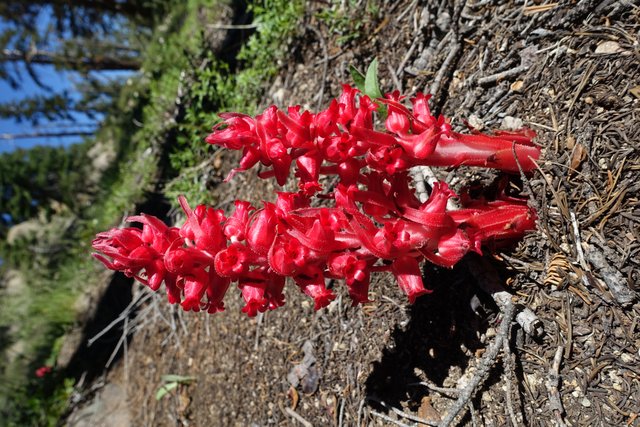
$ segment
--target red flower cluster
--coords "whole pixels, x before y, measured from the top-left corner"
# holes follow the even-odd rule
[[[50,366],[46,366],[46,365],[38,368],[35,372],[36,377],[41,378],[45,377],[48,374],[52,371],[52,367]]]
[[[326,279],[343,279],[354,304],[368,301],[370,273],[390,270],[411,302],[426,292],[419,265],[425,259],[440,266],[451,267],[470,251],[480,252],[482,244],[515,240],[535,226],[535,212],[522,200],[501,196],[495,202],[461,197],[462,209],[447,211],[447,201],[456,195],[443,183],[436,183],[427,202],[420,203],[410,185],[407,169],[417,165],[459,166],[464,165],[492,167],[507,171],[532,170],[540,150],[531,143],[532,132],[463,135],[452,131],[445,118],[430,115],[427,96],[419,93],[412,101],[412,109],[405,108],[397,92],[377,101],[386,104],[389,113],[385,123],[388,132],[374,130],[373,113],[379,105],[345,84],[342,95],[317,115],[291,106],[286,113],[273,106],[255,118],[237,113],[222,114],[224,121],[213,129],[206,142],[244,151],[239,167],[227,177],[261,163],[270,168],[259,176],[274,177],[283,186],[293,165],[300,189],[297,193],[278,192],[276,203],[264,202],[260,209],[238,200],[230,217],[219,210],[199,205],[193,211],[182,196],[179,200],[187,218],[182,228],[168,227],[158,219],[144,214],[127,220],[142,223],[142,228],[114,229],[98,234],[92,246],[102,254],[93,254],[110,269],[122,271],[156,291],[164,281],[169,303],[180,303],[185,310],[216,312],[224,309],[223,298],[231,283],[236,281],[246,303],[244,310],[249,316],[284,305],[285,278],[292,278],[301,291],[314,299],[316,310],[327,305],[336,297],[326,285]],[[340,178],[332,192],[318,195],[334,202],[329,207],[311,207],[311,197],[322,190],[320,175],[334,174]]]

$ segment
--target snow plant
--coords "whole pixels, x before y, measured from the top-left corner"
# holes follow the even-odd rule
[[[248,201],[236,200],[234,211],[227,216],[222,210],[200,205],[192,209],[183,196],[178,199],[187,219],[181,227],[169,227],[157,218],[145,214],[129,217],[127,221],[141,223],[141,228],[112,229],[98,234],[93,242],[94,256],[109,269],[118,270],[157,291],[164,282],[169,303],[179,303],[184,310],[215,312],[224,310],[224,297],[232,283],[237,285],[246,303],[242,311],[251,316],[285,304],[283,290],[288,278],[305,294],[314,299],[316,310],[326,306],[336,297],[333,290],[327,287],[328,279],[343,279],[354,305],[367,302],[372,272],[391,272],[411,303],[426,292],[420,266],[424,260],[445,267],[452,267],[470,251],[480,253],[482,246],[513,242],[535,226],[536,213],[523,200],[501,193],[495,200],[473,199],[466,193],[459,196],[460,209],[448,210],[447,201],[456,195],[444,182],[434,183],[427,202],[418,201],[407,170],[418,165],[453,167],[464,165],[499,169],[507,172],[532,171],[541,151],[532,143],[533,131],[481,133],[475,131],[465,134],[454,132],[446,118],[433,116],[428,105],[429,96],[418,92],[408,107],[397,91],[375,100],[346,84],[341,93],[326,109],[315,114],[296,106],[281,111],[274,105],[255,117],[237,113],[224,113],[206,142],[243,153],[239,165],[227,178],[261,164],[260,178],[274,177],[278,184],[285,185],[293,169],[299,187],[297,192],[278,192],[274,201],[253,207]],[[374,112],[383,105],[387,110],[383,131],[374,127]],[[311,206],[314,199],[323,199],[322,207]]]

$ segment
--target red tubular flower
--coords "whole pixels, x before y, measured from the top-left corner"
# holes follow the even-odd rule
[[[292,277],[303,293],[314,299],[314,309],[317,310],[327,306],[330,302],[336,298],[335,294],[330,290],[326,288],[325,277],[323,269],[313,264],[307,264],[301,273],[300,273]]]
[[[430,293],[430,291],[424,288],[424,286],[418,260],[416,258],[409,256],[403,256],[396,259],[391,266],[391,270],[395,277],[399,286],[407,295],[409,299],[409,302],[413,304],[418,297],[425,294]]]
[[[345,132],[334,136],[330,136],[322,139],[321,144],[323,158],[328,161],[336,163],[343,162],[354,157],[363,155],[366,151],[363,147],[358,145],[356,140],[352,134]]]
[[[394,257],[399,251],[405,252],[410,249],[408,233],[403,232],[403,223],[400,221],[395,221],[393,222],[386,222],[382,229],[378,229],[373,238],[373,242],[377,250],[390,255],[390,257]]]
[[[311,123],[313,119],[312,115],[307,110],[300,115],[300,106],[289,107],[289,115],[277,110],[275,107],[271,107],[276,113],[280,123],[287,129],[286,138],[291,147],[298,148],[308,147],[312,144],[311,131]]]
[[[237,150],[250,145],[258,143],[258,137],[256,131],[255,120],[251,117],[247,115],[238,113],[224,113],[219,115],[224,121],[213,127],[213,132],[205,139],[206,143],[222,146],[228,149],[232,149]]]
[[[336,297],[334,293],[326,288],[324,280],[316,282],[310,282],[304,281],[297,277],[295,279],[303,293],[304,293],[314,299],[314,310],[318,310],[325,307],[331,303]]]
[[[246,303],[242,310],[245,313],[250,317],[255,317],[258,312],[264,312],[269,306],[269,302],[265,295],[267,285],[265,281],[256,280],[249,278],[240,278],[238,286],[241,290],[242,296]]]
[[[393,175],[399,172],[407,170],[411,165],[411,160],[402,148],[395,146],[381,146],[374,149],[370,150],[366,158],[367,163],[372,169],[383,172],[389,175]]]
[[[207,251],[211,254],[217,253],[221,248],[226,247],[226,238],[222,231],[221,224],[225,219],[223,212],[218,210],[201,205],[197,206],[195,210],[191,210],[185,198],[181,195],[178,199],[183,210],[187,216],[187,220],[180,230],[180,236],[187,239],[187,243],[192,242],[198,249]]]
[[[219,276],[214,269],[209,269],[209,276],[208,285],[206,291],[207,300],[206,308],[207,312],[212,314],[218,312],[224,311],[225,310],[223,299],[230,285],[230,279]]]
[[[359,92],[358,90],[346,84],[342,84],[342,92],[338,99],[339,111],[338,119],[338,123],[344,127],[348,127],[352,120],[355,116],[356,112],[356,96]]]
[[[235,202],[235,211],[226,221],[223,227],[223,230],[225,237],[233,242],[245,240],[245,232],[249,219],[249,214],[254,209],[249,202],[237,200]]]
[[[278,221],[274,204],[269,203],[265,203],[264,208],[254,213],[247,228],[246,235],[246,239],[249,246],[254,252],[260,255],[266,255],[271,247],[276,235],[276,226]]]
[[[373,113],[377,108],[377,104],[372,101],[369,97],[365,95],[361,95],[359,99],[359,104],[356,110],[355,115],[348,129],[353,130],[354,128],[367,129],[373,129]]]
[[[214,264],[215,269],[218,274],[223,277],[238,277],[249,271],[249,264],[251,257],[249,249],[241,243],[232,243],[230,246],[216,254]]]
[[[41,378],[45,377],[48,374],[52,371],[52,367],[50,366],[46,366],[46,365],[38,368],[35,372],[36,377]]]
[[[453,233],[446,236],[442,236],[435,247],[431,246],[427,246],[419,250],[427,260],[442,267],[451,268],[456,264],[470,251],[476,252],[481,254],[480,246],[481,242],[477,235],[473,235],[469,236],[469,233],[461,229],[456,229]]]
[[[410,113],[407,108],[400,104],[401,98],[398,90],[386,95],[388,99],[384,101],[388,108],[388,116],[385,122],[385,126],[387,130],[398,135],[405,135],[409,132],[411,123]]]
[[[370,275],[368,263],[364,259],[360,259],[351,253],[345,253],[334,254],[329,260],[328,263],[329,272],[339,278],[347,279],[346,280],[347,285],[351,285],[357,282],[369,282]]]
[[[337,100],[333,99],[327,109],[314,116],[314,124],[316,137],[325,138],[338,134],[340,131],[338,126],[338,122],[340,113],[340,106]]]
[[[497,202],[487,203],[483,209],[462,209],[454,213],[453,217],[458,224],[462,227],[469,227],[473,229],[479,239],[483,242],[503,243],[522,238],[525,232],[534,228],[537,216],[534,210],[525,205],[499,201]]]
[[[309,197],[322,189],[318,182],[320,175],[320,166],[323,160],[318,150],[312,150],[297,158],[296,162],[297,170],[295,176],[300,179],[299,187],[302,191],[304,195]]]
[[[202,299],[208,287],[208,274],[202,270],[194,270],[191,275],[182,278],[183,286],[184,298],[181,304],[182,308],[186,311],[193,311],[198,312],[203,304]]]
[[[164,230],[160,227],[156,230],[151,224],[158,226],[159,219],[154,218],[150,221],[148,216],[143,217],[131,217],[131,220],[144,219],[143,231],[133,228],[119,229],[113,229],[107,232],[99,233],[92,243],[93,248],[103,254],[93,254],[93,256],[104,264],[109,269],[121,271],[129,277],[134,277],[152,289],[157,290],[164,279],[165,271],[162,261],[162,255],[156,248],[163,249],[174,243],[169,239],[179,239],[177,228],[170,229],[163,224]]]
[[[309,249],[303,245],[297,240],[285,235],[278,236],[270,250],[268,259],[270,267],[278,274],[285,276],[292,276],[298,271],[300,267],[304,266],[309,255]]]
[[[266,280],[265,297],[268,302],[268,309],[273,310],[284,305],[285,301],[285,297],[283,293],[284,288],[285,284],[285,277],[277,275],[278,274],[268,273]]]

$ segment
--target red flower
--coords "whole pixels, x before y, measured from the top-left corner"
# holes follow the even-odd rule
[[[410,303],[413,303],[420,296],[431,292],[424,288],[422,280],[422,273],[419,266],[419,262],[414,257],[408,256],[403,256],[398,258],[392,263],[391,270],[396,278],[401,289],[407,294]]]
[[[48,374],[52,371],[52,367],[50,366],[46,366],[46,365],[38,368],[35,372],[36,377],[41,378],[42,378]]]
[[[225,249],[217,253],[214,264],[216,271],[220,276],[227,277],[239,277],[248,271],[250,259],[250,253],[248,248],[242,244],[238,243],[234,243]]]

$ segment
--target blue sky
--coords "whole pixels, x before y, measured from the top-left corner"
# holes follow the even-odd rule
[[[8,83],[0,79],[0,103],[19,99],[29,96],[40,94],[45,96],[66,91],[73,97],[78,94],[74,87],[74,82],[81,80],[82,76],[75,72],[57,70],[51,65],[34,65],[33,68],[42,83],[54,91],[48,91],[41,87],[30,77],[22,63],[16,63],[9,66],[15,65],[15,69],[20,81],[20,87],[16,89],[12,88]],[[76,122],[62,121],[49,122],[43,119],[37,129],[30,122],[24,121],[20,123],[14,120],[0,118],[0,134],[25,134],[37,132],[50,132],[75,129],[91,130],[96,127],[97,122],[81,114],[75,114]],[[23,139],[6,139],[0,138],[0,153],[10,151],[19,148],[28,148],[38,145],[64,146],[82,141],[82,135],[72,137],[43,137]],[[102,72],[91,74],[95,76],[99,76],[109,79],[118,79],[127,78],[132,74],[129,72]],[[45,28],[51,23],[51,12],[45,9],[38,17],[38,27]],[[0,35],[10,24],[0,19]],[[115,28],[118,22],[113,22]]]
[[[20,64],[16,64],[22,79],[21,88],[14,89],[4,81],[0,79],[0,103],[38,94],[45,94],[49,93],[37,85],[26,72],[21,72],[24,67]],[[53,66],[38,66],[34,67],[43,83],[52,88],[56,93],[65,90],[73,91],[73,85],[74,73],[57,71]],[[66,145],[81,141],[82,137],[66,137],[62,138],[39,138],[8,140],[0,139],[0,153],[13,150],[17,148],[27,148],[37,145]],[[14,120],[0,118],[0,134],[16,134],[31,133],[37,130],[28,122],[18,123]],[[56,125],[45,121],[39,125],[42,131]],[[92,122],[85,117],[78,117],[78,124],[88,124]]]

